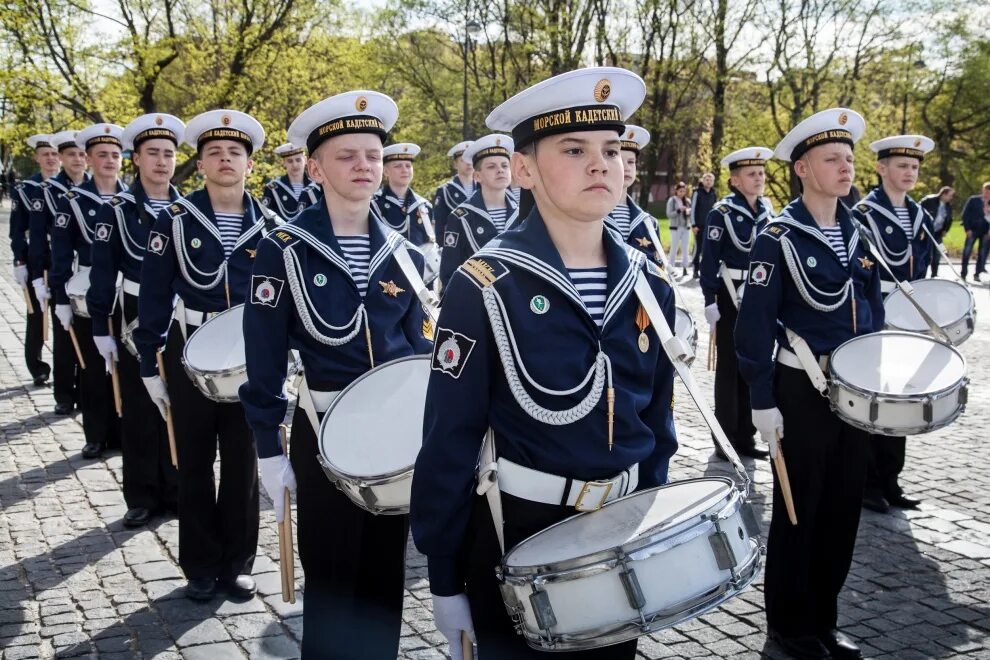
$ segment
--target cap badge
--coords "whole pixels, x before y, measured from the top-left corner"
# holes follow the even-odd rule
[[[848,117],[847,113],[843,112],[839,115],[838,119],[838,123],[840,126],[844,126],[847,122],[848,121]]]
[[[359,112],[363,112],[367,109],[368,103],[367,98],[363,96],[359,96],[355,102],[355,107]]]
[[[501,140],[500,138],[496,138],[495,143],[496,146],[500,146],[501,144]]]
[[[230,125],[231,121],[232,121],[229,115],[223,115],[221,118],[221,123],[225,126],[226,126]]]
[[[109,125],[105,125],[103,130],[105,134],[109,134],[111,132],[111,128]]]
[[[155,118],[155,123],[158,127],[159,126],[163,125],[164,121],[162,117],[160,116],[159,116]]]
[[[916,138],[913,144],[915,148],[920,147],[922,141],[921,140]]]
[[[610,95],[611,91],[611,85],[609,79],[601,79],[596,85],[594,89],[594,98],[597,102],[601,103],[606,101]]]

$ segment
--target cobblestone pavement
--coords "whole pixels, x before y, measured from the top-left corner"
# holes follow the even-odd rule
[[[274,518],[269,501],[263,503],[259,556],[254,568],[260,595],[249,603],[235,604],[218,599],[204,605],[182,599],[183,580],[177,566],[177,521],[157,518],[149,528],[133,531],[122,528],[121,459],[118,452],[94,462],[80,458],[83,437],[78,418],[54,416],[51,388],[34,388],[22,363],[23,301],[11,278],[6,239],[0,249],[0,482],[0,647],[3,658],[64,657],[199,659],[298,657],[305,583],[298,561],[296,574],[302,595],[293,607],[281,603]],[[949,429],[909,439],[905,489],[926,499],[920,511],[880,515],[864,512],[853,567],[842,596],[841,623],[872,658],[990,657],[990,455],[987,451],[990,365],[990,301],[984,284],[977,293],[984,326],[961,349],[969,361],[972,390],[966,414]],[[761,579],[754,586],[726,605],[684,625],[640,639],[641,658],[777,656],[765,637]],[[400,658],[443,658],[447,648],[432,625],[425,561],[409,544],[406,604]],[[713,457],[710,435],[679,384],[675,414],[681,447],[672,463],[673,480],[727,473],[727,465]],[[765,502],[771,479],[767,462],[746,461],[755,483],[754,504],[766,528],[770,516]],[[701,319],[701,297],[695,280],[682,287],[695,319]],[[701,358],[693,369],[705,390],[710,392],[712,380]],[[0,214],[0,228],[6,237],[7,207]],[[707,328],[701,328],[700,354],[707,345]]]

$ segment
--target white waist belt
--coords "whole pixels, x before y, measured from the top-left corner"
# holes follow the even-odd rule
[[[497,474],[498,487],[501,492],[531,501],[554,505],[566,504],[581,512],[598,510],[605,503],[619,498],[634,490],[638,484],[638,463],[611,479],[594,481],[571,480],[565,497],[565,491],[568,487],[568,479],[563,477],[542,472],[516,464],[504,458],[499,458]]]
[[[730,279],[737,281],[744,280],[746,279],[748,274],[746,270],[740,269],[729,268],[723,265],[722,270],[728,275]]]
[[[205,312],[177,306],[172,317],[179,321],[183,321],[179,318],[180,309],[184,309],[184,321],[186,325],[200,326],[208,320],[215,316],[220,312]]]
[[[76,273],[86,273],[90,272],[91,268],[91,266],[78,265],[77,268]]]
[[[777,362],[786,366],[804,371],[804,368],[797,356],[794,352],[780,345],[777,351]],[[828,356],[819,356],[818,361],[819,365],[823,372],[827,372],[828,364]]]
[[[888,293],[892,292],[897,288],[897,284],[894,282],[890,282],[885,280],[881,280],[880,289],[882,293]]]
[[[324,414],[328,409],[332,403],[340,393],[340,391],[322,391],[310,389],[309,392],[311,396],[314,407],[317,413]]]
[[[140,287],[140,283],[124,278],[122,282],[122,290],[126,293],[135,296],[139,296]]]

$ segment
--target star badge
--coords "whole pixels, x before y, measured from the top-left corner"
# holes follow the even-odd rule
[[[381,286],[384,293],[392,297],[396,297],[405,290],[397,286],[391,279],[390,281],[386,282],[378,281],[379,285]]]
[[[246,251],[251,259],[255,259],[257,250],[255,249],[246,248]]]
[[[859,258],[860,265],[865,269],[870,270],[874,264],[874,262],[870,261],[868,257],[864,256]]]
[[[651,242],[648,238],[642,237],[636,239],[639,244],[639,246],[645,248],[650,246]]]

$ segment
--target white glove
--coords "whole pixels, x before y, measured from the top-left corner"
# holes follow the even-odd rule
[[[73,314],[70,304],[55,304],[55,315],[58,319],[65,330],[68,331],[72,323]]]
[[[432,595],[434,617],[437,630],[448,639],[450,655],[452,660],[463,660],[463,652],[461,638],[461,631],[466,631],[473,643],[477,643],[469,604],[466,594],[462,593],[454,596],[442,596]]]
[[[714,329],[716,324],[720,319],[720,313],[717,307],[717,303],[713,303],[705,307],[704,311],[704,315],[709,325],[709,329]]]
[[[777,457],[778,449],[778,439],[784,437],[784,428],[782,415],[778,408],[774,407],[769,409],[752,409],[752,420],[754,425],[760,433],[763,440],[768,446],[772,460]]]
[[[153,403],[157,406],[163,419],[166,419],[166,407],[170,405],[170,402],[166,386],[161,377],[156,375],[149,377],[142,377],[143,382]]]
[[[35,278],[32,282],[38,300],[43,304],[51,297],[48,287],[46,286],[43,278]]]
[[[273,503],[277,523],[283,522],[285,505],[284,498],[284,492],[287,487],[293,494],[297,487],[295,475],[288,457],[284,455],[279,455],[271,457],[259,459],[261,482]]]
[[[23,288],[27,285],[29,277],[27,267],[26,265],[14,265],[13,272],[14,278],[18,285]]]
[[[97,349],[100,354],[108,364],[117,360],[118,355],[116,342],[112,336],[98,336],[94,335],[93,339]]]

